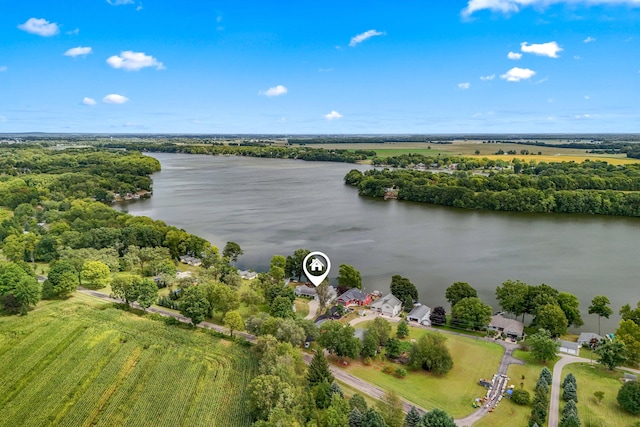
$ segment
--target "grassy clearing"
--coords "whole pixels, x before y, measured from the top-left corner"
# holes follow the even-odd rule
[[[526,406],[518,405],[507,399],[503,399],[497,407],[494,412],[487,415],[474,425],[474,427],[515,426],[526,426],[528,421],[531,410],[531,406]],[[542,368],[546,366],[553,371],[553,363],[543,364],[538,362],[531,357],[530,353],[521,351],[515,351],[513,355],[517,358],[525,361],[525,365],[510,365],[507,374],[510,379],[509,385],[513,384],[516,388],[520,388],[522,382],[524,386],[523,389],[528,390],[532,399],[535,392],[535,385],[539,377]]]
[[[235,345],[222,345],[220,341],[203,332],[181,329],[115,309],[88,297],[80,296],[66,301],[43,302],[26,317],[0,317],[0,405],[4,409],[0,426],[83,425],[109,426],[132,425],[213,425],[248,426],[251,421],[245,406],[245,388],[255,369],[255,362],[248,351]]]
[[[491,377],[497,370],[503,351],[502,347],[490,342],[460,336],[446,335],[448,347],[454,360],[454,368],[447,374],[443,376],[433,375],[424,371],[410,371],[404,379],[400,379],[382,372],[383,366],[388,365],[397,368],[407,366],[383,361],[376,361],[370,367],[358,362],[354,362],[343,370],[353,375],[363,379],[385,390],[392,390],[407,400],[427,409],[440,408],[457,418],[468,415],[475,409],[471,406],[475,398],[483,396],[486,390],[476,384],[479,378]],[[425,333],[432,333],[419,328],[410,327],[410,339],[415,339]],[[366,322],[357,326],[366,328]]]
[[[309,313],[309,300],[304,298],[296,298],[294,302],[295,307],[297,316],[302,318],[306,317]]]
[[[620,379],[624,375],[619,371],[609,371],[602,366],[585,363],[574,363],[566,366],[561,373],[563,378],[571,372],[576,377],[578,389],[578,411],[583,427],[628,427],[635,426],[640,420],[640,416],[634,416],[622,410],[617,403],[617,394],[622,384]],[[594,396],[595,391],[604,391],[604,398],[602,404],[598,405]]]

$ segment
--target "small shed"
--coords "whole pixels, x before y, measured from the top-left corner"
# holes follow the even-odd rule
[[[574,342],[563,340],[559,340],[559,352],[571,355],[578,356],[579,354],[580,345],[576,342]]]
[[[407,315],[407,321],[414,321],[418,323],[424,325],[429,326],[431,325],[430,318],[431,310],[429,306],[423,305],[415,306],[412,311]]]

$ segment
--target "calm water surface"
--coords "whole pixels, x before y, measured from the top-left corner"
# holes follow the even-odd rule
[[[519,279],[530,284],[545,283],[578,296],[586,325],[581,330],[597,330],[597,318],[586,313],[593,296],[603,294],[609,297],[616,315],[609,321],[603,320],[603,332],[615,329],[619,319],[617,312],[623,303],[635,304],[640,298],[637,279],[640,220],[612,217],[519,214],[462,210],[405,202],[360,198],[355,189],[343,184],[343,177],[352,168],[366,169],[368,167],[326,162],[309,162],[290,160],[159,153],[152,155],[162,163],[162,171],[153,175],[154,196],[150,199],[119,206],[133,215],[147,215],[205,237],[221,249],[227,241],[239,242],[245,253],[238,262],[239,267],[266,271],[273,254],[289,255],[298,248],[322,251],[330,257],[334,268],[330,276],[335,277],[340,263],[352,264],[361,271],[365,289],[387,291],[392,274],[405,275],[418,287],[421,302],[431,306],[442,305],[449,309],[444,297],[445,289],[455,281],[466,281],[477,289],[480,297],[498,309],[494,295],[496,286],[508,279]]]

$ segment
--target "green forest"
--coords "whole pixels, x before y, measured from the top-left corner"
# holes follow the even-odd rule
[[[548,163],[524,162],[516,159],[505,165],[488,159],[430,158],[418,155],[407,155],[384,160],[388,164],[396,165],[400,167],[414,165],[419,161],[426,164],[436,163],[440,166],[457,164],[452,173],[435,173],[406,169],[374,169],[363,173],[357,170],[350,171],[345,177],[345,183],[357,187],[361,196],[384,197],[388,189],[397,193],[397,199],[470,209],[480,209],[519,212],[560,213],[572,213],[629,216],[640,216],[640,165],[635,164],[616,166],[599,161]],[[482,173],[469,172],[467,168],[476,170],[481,168]]]

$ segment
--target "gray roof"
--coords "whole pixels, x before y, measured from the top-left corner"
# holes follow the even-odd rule
[[[407,316],[407,318],[417,318],[421,319],[425,316],[429,314],[431,310],[428,306],[424,305],[420,305],[413,308],[413,309]]]
[[[305,285],[296,286],[295,293],[299,295],[313,296],[317,295],[317,289],[315,288],[311,288]]]
[[[599,341],[603,339],[603,337],[595,333],[591,332],[582,332],[579,336],[578,340],[576,341],[579,343],[590,343],[591,339],[595,338]]]
[[[564,340],[558,340],[559,343],[561,347],[564,347],[568,349],[578,350],[580,346],[579,345],[577,342],[568,341]]]
[[[355,288],[351,288],[338,297],[338,300],[345,300],[343,301],[355,300],[364,301],[368,295],[360,290],[361,289]]]
[[[489,327],[497,329],[502,329],[506,333],[513,333],[522,336],[524,331],[524,324],[514,319],[505,318],[499,314],[493,316],[489,325]]]
[[[380,298],[373,303],[371,305],[372,308],[376,308],[381,307],[386,304],[388,304],[392,307],[402,304],[400,300],[392,294],[388,294],[383,297]]]

